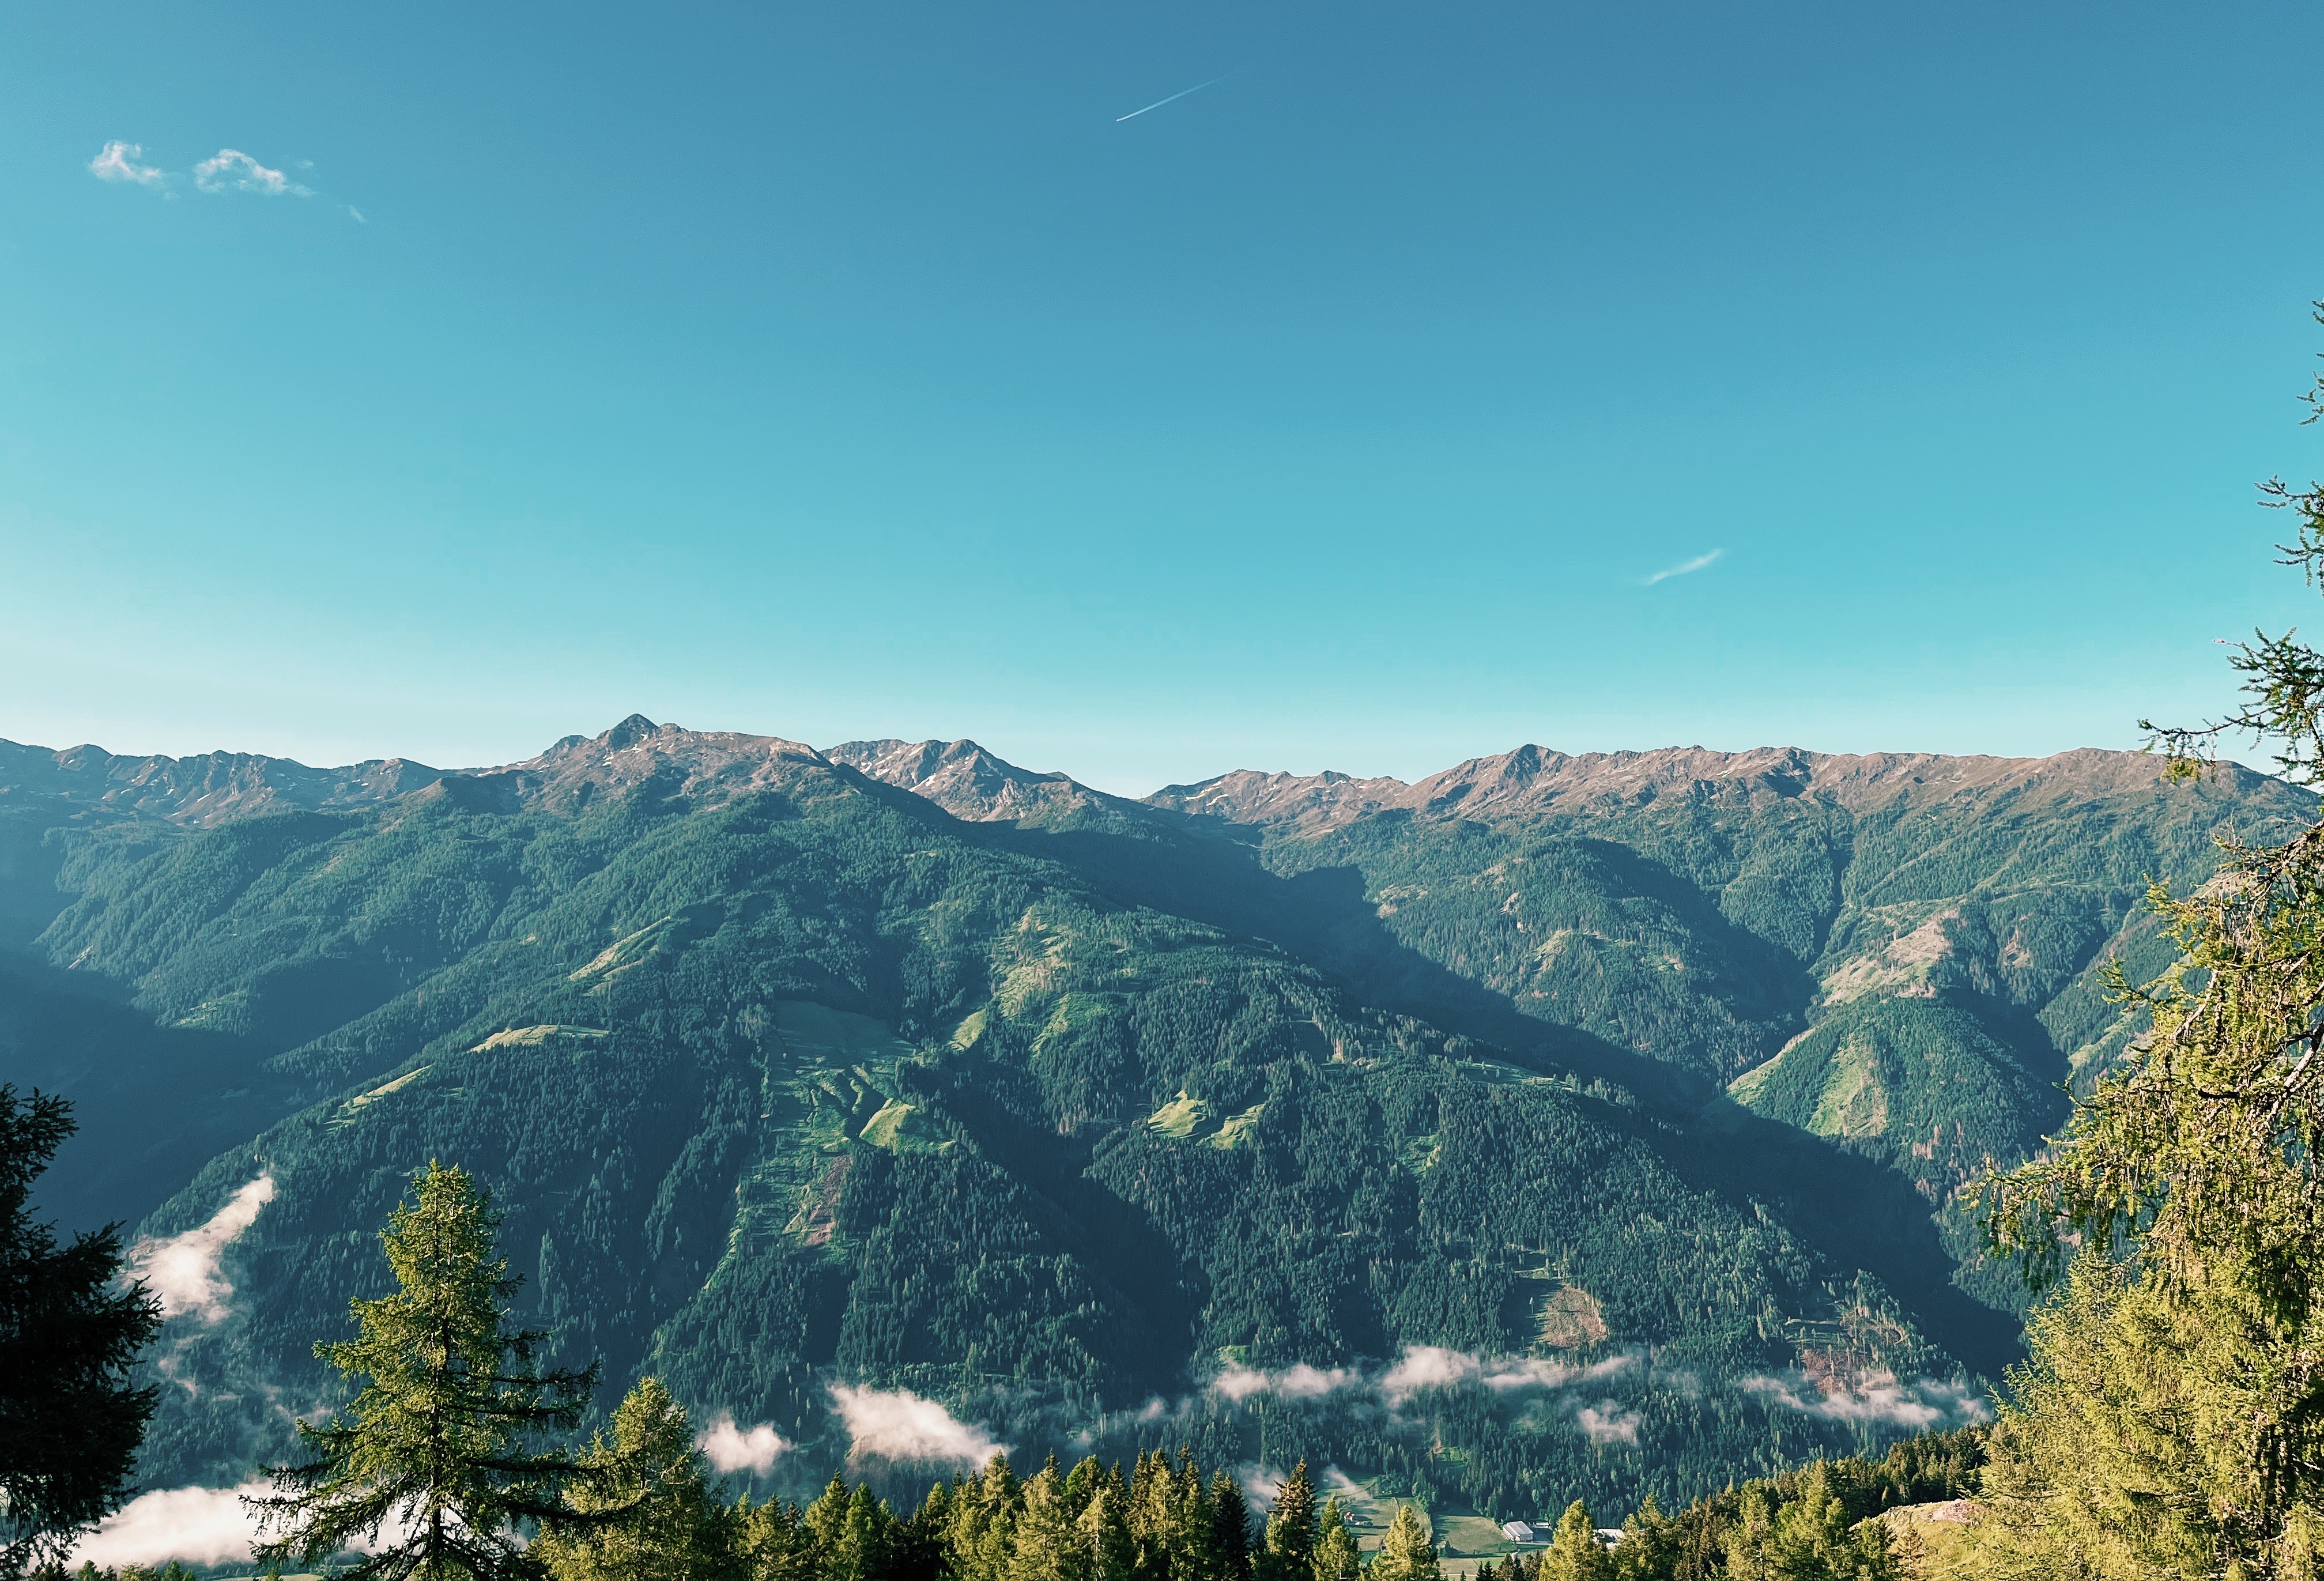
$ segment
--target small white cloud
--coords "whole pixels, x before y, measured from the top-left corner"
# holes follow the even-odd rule
[[[163,1318],[189,1314],[206,1325],[220,1322],[226,1315],[235,1287],[218,1272],[224,1249],[247,1230],[277,1190],[271,1173],[245,1184],[207,1224],[166,1240],[143,1240],[131,1249],[127,1262],[133,1273],[160,1299]]]
[[[232,1489],[189,1487],[144,1493],[104,1521],[75,1547],[71,1559],[110,1570],[131,1565],[157,1567],[171,1559],[202,1565],[249,1562],[255,1529],[254,1518],[240,1501],[269,1491],[268,1484],[254,1481]]]
[[[696,1444],[715,1468],[723,1474],[747,1470],[762,1476],[769,1473],[777,1458],[792,1447],[770,1424],[760,1424],[746,1429],[740,1428],[731,1413],[721,1412],[696,1439]]]
[[[1236,1468],[1234,1477],[1244,1492],[1248,1504],[1257,1512],[1262,1515],[1271,1512],[1288,1473],[1251,1461]]]
[[[979,1427],[959,1421],[941,1404],[911,1392],[833,1384],[829,1393],[852,1440],[851,1457],[870,1456],[896,1462],[981,1464],[1010,1449]]]
[[[241,191],[268,196],[312,197],[312,190],[292,181],[281,171],[267,168],[244,152],[223,147],[215,157],[200,162],[193,168],[196,187],[206,194]]]
[[[1482,1369],[1480,1359],[1472,1354],[1434,1346],[1406,1346],[1400,1358],[1379,1380],[1379,1394],[1392,1410],[1421,1388],[1451,1386],[1479,1375]]]
[[[160,168],[137,162],[143,153],[142,144],[115,140],[106,143],[98,155],[92,159],[88,168],[100,180],[124,182],[149,187],[160,185],[167,178]]]
[[[359,224],[368,224],[364,215],[357,208],[352,205],[344,205],[346,211],[352,219]]]
[[[1584,1406],[1577,1412],[1577,1421],[1592,1443],[1602,1444],[1616,1442],[1636,1445],[1641,1418],[1637,1411],[1622,1410],[1616,1401],[1605,1400],[1593,1406]]]
[[[1721,559],[1724,552],[1723,549],[1715,549],[1674,566],[1655,572],[1644,578],[1644,586],[1653,586],[1664,580],[1692,574],[1708,568]]]

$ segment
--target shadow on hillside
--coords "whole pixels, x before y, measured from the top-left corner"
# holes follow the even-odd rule
[[[130,1003],[126,986],[92,973],[71,973],[21,955],[0,953],[0,1081],[69,1097],[78,1127],[35,1187],[35,1208],[68,1233],[118,1220],[133,1226],[190,1180],[211,1158],[248,1140],[293,1106],[293,1085],[263,1068],[274,1047],[220,1032],[160,1026]]]
[[[1381,920],[1355,868],[1318,868],[1286,879],[1267,871],[1248,842],[1201,830],[1167,842],[1088,829],[1041,830],[997,826],[996,837],[1029,854],[1065,859],[1119,903],[1147,906],[1269,941],[1340,978],[1356,1001],[1492,1045],[1526,1063],[1548,1066],[1629,1089],[1674,1129],[1644,1128],[1676,1175],[1748,1212],[1755,1200],[1777,1212],[1790,1229],[1836,1262],[1873,1273],[1912,1309],[1926,1335],[1974,1371],[1994,1379],[2023,1351],[2019,1319],[1979,1303],[1951,1282],[1955,1266],[1925,1201],[1904,1177],[1884,1164],[1847,1153],[1815,1136],[1719,1103],[1716,1126],[1698,1122],[1721,1093],[1707,1079],[1582,1031],[1526,1016],[1506,998],[1401,943]]]

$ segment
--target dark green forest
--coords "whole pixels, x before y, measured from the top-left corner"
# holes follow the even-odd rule
[[[1979,1419],[1978,1394],[2019,1354],[2023,1286],[1983,1258],[1953,1191],[1987,1161],[2015,1164],[2123,1048],[2098,965],[2169,955],[2141,904],[2149,877],[2200,878],[2223,828],[2255,836],[2311,815],[2308,795],[2243,772],[2174,790],[2136,755],[2082,753],[2041,763],[1684,754],[1567,761],[1526,748],[1359,811],[1179,789],[1127,803],[973,754],[982,780],[889,783],[834,753],[632,721],[504,772],[447,775],[341,771],[311,782],[242,763],[127,799],[128,770],[0,746],[0,1077],[72,1096],[82,1125],[42,1189],[67,1225],[124,1218],[148,1244],[197,1231],[261,1177],[274,1193],[218,1260],[217,1301],[174,1314],[148,1366],[164,1393],[140,1467],[145,1485],[234,1484],[340,1386],[310,1352],[379,1281],[375,1234],[419,1165],[457,1160],[501,1204],[520,1311],[566,1364],[604,1363],[604,1410],[650,1374],[697,1419],[771,1424],[790,1444],[762,1489],[808,1499],[852,1450],[833,1386],[911,1391],[1032,1463],[1189,1449],[1206,1465],[1335,1466],[1376,1498],[1494,1519],[1689,1505],[1748,1478]],[[893,1498],[929,1465],[867,1472]]]

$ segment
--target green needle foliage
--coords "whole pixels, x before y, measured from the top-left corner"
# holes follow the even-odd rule
[[[1313,1484],[1304,1458],[1280,1488],[1266,1526],[1262,1548],[1253,1565],[1254,1581],[1307,1581],[1315,1566],[1316,1522]]]
[[[1355,1538],[1348,1529],[1348,1520],[1335,1496],[1326,1500],[1318,1521],[1320,1531],[1314,1558],[1314,1572],[1317,1581],[1354,1581],[1360,1572],[1360,1552]]]
[[[1430,1538],[1428,1526],[1414,1503],[1406,1502],[1399,1506],[1382,1541],[1380,1551],[1370,1572],[1373,1581],[1438,1581],[1441,1575],[1437,1554]]]
[[[281,1493],[250,1501],[274,1538],[255,1549],[262,1564],[316,1563],[355,1546],[372,1549],[371,1557],[344,1574],[360,1581],[528,1578],[543,1574],[543,1562],[519,1539],[526,1522],[555,1529],[608,1524],[628,1510],[618,1495],[639,1480],[615,1456],[578,1462],[562,1448],[533,1450],[538,1434],[576,1427],[595,1382],[595,1369],[540,1371],[533,1356],[540,1335],[508,1327],[504,1304],[518,1287],[493,1246],[498,1217],[466,1172],[433,1162],[415,1177],[416,1204],[398,1207],[381,1239],[400,1289],[392,1296],[351,1303],[360,1333],[355,1341],[318,1344],[315,1353],[348,1376],[369,1379],[346,1412],[322,1427],[299,1426],[314,1458],[301,1465],[270,1468]]]
[[[2181,955],[2154,982],[2134,985],[2117,966],[2113,997],[2149,1021],[2127,1063],[2081,1100],[2051,1154],[1981,1185],[1988,1236],[2038,1283],[2054,1281],[2070,1246],[2084,1249],[2060,1299],[2032,1325],[2030,1363],[2015,1375],[1987,1480],[1996,1515],[1977,1534],[1986,1573],[2000,1576],[2310,1577],[2324,1494],[2324,1188],[2317,1166],[2324,1106],[2324,824],[2271,846],[2222,838],[2218,874],[2190,894],[2155,886],[2149,899]],[[2324,656],[2288,633],[2238,648],[2246,706],[2225,722],[2155,735],[2179,772],[2199,774],[2222,733],[2242,730],[2273,744],[2286,778],[2324,781]],[[2271,483],[2267,502],[2296,510],[2301,527],[2282,555],[2316,586],[2324,571],[2324,490],[2296,491]]]
[[[155,1390],[130,1386],[128,1368],[160,1324],[159,1307],[140,1287],[118,1288],[122,1264],[117,1225],[79,1234],[61,1247],[51,1226],[33,1221],[27,1207],[32,1184],[75,1128],[65,1099],[36,1092],[21,1101],[14,1086],[0,1086],[0,1577],[61,1561],[73,1538],[124,1502],[138,1445],[156,1403]]]
[[[712,1484],[686,1412],[657,1379],[648,1377],[634,1387],[613,1415],[611,1437],[599,1433],[583,1463],[604,1475],[603,1483],[578,1485],[567,1495],[574,1509],[586,1514],[611,1513],[614,1518],[603,1524],[549,1533],[529,1552],[561,1581],[739,1581],[746,1573],[746,1534],[750,1512],[725,1504]]]
[[[1569,1504],[1554,1530],[1552,1541],[1541,1558],[1538,1574],[1539,1581],[1611,1581],[1614,1568],[1611,1558],[1599,1543],[1592,1517],[1583,1502],[1576,1501]]]

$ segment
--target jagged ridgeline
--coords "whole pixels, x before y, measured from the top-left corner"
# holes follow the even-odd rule
[[[69,1094],[84,1126],[43,1185],[51,1214],[137,1223],[173,1316],[154,1366],[171,1383],[143,1465],[146,1485],[237,1482],[335,1387],[309,1351],[385,1280],[374,1236],[417,1168],[436,1157],[475,1172],[507,1215],[499,1241],[559,1360],[604,1359],[607,1399],[651,1371],[702,1420],[769,1426],[788,1445],[771,1475],[805,1489],[843,1461],[1191,1445],[1207,1462],[1328,1465],[1370,1493],[1498,1518],[1688,1499],[1737,1477],[1973,1418],[1978,1387],[2015,1354],[2019,1294],[1981,1262],[1950,1192],[1987,1158],[2020,1159],[2122,1043],[2095,981],[2109,953],[2150,969],[2161,948],[2138,903],[2148,876],[2200,879],[2223,828],[2257,837],[2310,816],[2308,796],[2245,772],[2168,789],[2151,759],[2088,751],[2041,761],[1683,751],[1571,759],[1529,747],[1421,782],[1240,774],[1130,802],[1008,766],[968,743],[806,745],[632,720],[503,769],[448,773],[394,760],[330,771],[244,756],[140,760],[0,745],[0,1077]],[[949,1408],[890,1431],[904,1391]]]

